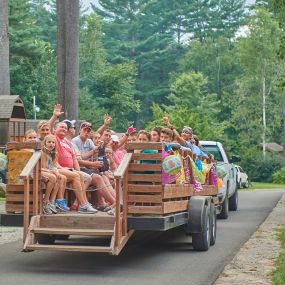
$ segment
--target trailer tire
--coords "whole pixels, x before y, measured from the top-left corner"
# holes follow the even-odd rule
[[[210,225],[211,229],[210,240],[210,245],[213,246],[215,244],[216,240],[217,221],[217,217],[215,205],[212,203],[211,202],[210,209],[210,215],[211,221]]]
[[[211,221],[210,214],[210,207],[206,205],[204,207],[203,219],[202,232],[198,233],[193,233],[192,236],[192,243],[194,250],[201,251],[206,251],[209,249],[210,245],[210,241],[211,229],[210,225]]]

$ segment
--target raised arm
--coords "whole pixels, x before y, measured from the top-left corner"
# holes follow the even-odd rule
[[[97,132],[102,136],[105,130],[108,129],[108,128],[112,121],[112,118],[107,114],[106,113],[103,117],[103,121],[104,121],[103,125],[98,128]]]
[[[50,126],[50,130],[52,134],[53,133],[53,129],[56,121],[60,115],[64,114],[64,112],[62,112],[62,105],[60,104],[56,104],[54,107],[53,115],[52,116],[48,122]]]
[[[175,137],[177,141],[180,145],[183,145],[185,141],[184,140],[180,135],[178,132],[171,123],[170,124],[169,117],[166,115],[164,115],[163,118],[164,123],[168,126],[167,127],[171,129],[172,130],[173,130]]]

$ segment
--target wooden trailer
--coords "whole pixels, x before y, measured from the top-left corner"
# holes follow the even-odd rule
[[[95,214],[81,214],[74,212],[52,215],[42,215],[42,199],[44,190],[40,182],[40,153],[36,149],[20,176],[25,180],[24,189],[24,244],[23,251],[44,250],[91,252],[104,252],[114,255],[118,255],[134,232],[138,230],[144,230],[165,231],[185,224],[185,233],[192,235],[192,243],[195,250],[208,250],[209,246],[215,244],[216,234],[216,216],[219,205],[217,195],[218,189],[212,185],[203,185],[203,191],[195,192],[192,184],[162,184],[162,151],[164,147],[162,143],[132,143],[127,146],[129,151],[125,155],[121,164],[115,173],[116,187],[116,204],[123,207],[116,207],[115,217],[102,212]],[[156,153],[146,154],[139,152],[146,149],[158,151]],[[35,182],[31,182],[32,173]]]

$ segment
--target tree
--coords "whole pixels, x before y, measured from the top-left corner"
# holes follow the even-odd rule
[[[10,81],[9,60],[9,46],[8,25],[8,4],[7,0],[0,0],[0,95],[10,95]]]
[[[63,106],[64,114],[64,118],[74,119],[78,119],[78,96],[79,74],[79,0],[57,0],[57,63],[58,85],[58,95],[60,104]]]
[[[81,64],[80,71],[80,86],[81,90],[80,99],[80,116],[84,115],[86,120],[89,117],[92,122],[101,121],[103,114],[107,113],[113,116],[112,127],[120,131],[124,131],[129,124],[134,121],[134,115],[138,112],[139,106],[139,102],[134,99],[134,84],[136,73],[136,66],[131,62],[127,62],[119,64],[113,64],[108,62],[106,58],[107,54],[103,46],[102,41],[101,23],[98,16],[94,13],[86,16],[86,22],[81,33],[81,39],[80,60]],[[85,101],[87,101],[91,110],[88,114],[83,108],[87,106]]]
[[[268,2],[273,5],[269,7],[278,15],[279,23],[283,33],[282,36],[282,41],[279,53],[280,58],[284,63],[285,57],[285,35],[284,31],[285,25],[285,5],[284,1],[280,0],[269,0]],[[283,127],[283,156],[285,156],[285,101],[283,98],[282,103],[282,107]],[[283,97],[284,99],[285,84],[285,80],[283,75],[283,78],[280,80],[279,85],[283,90]]]
[[[278,57],[278,53],[280,46],[280,40],[281,32],[276,21],[268,11],[260,8],[256,10],[254,15],[250,19],[248,26],[250,31],[248,36],[240,40],[238,47],[239,60],[243,70],[244,75],[238,80],[239,105],[236,114],[237,123],[241,128],[244,123],[250,133],[250,136],[256,134],[255,143],[258,143],[258,138],[261,134],[263,145],[263,152],[265,156],[265,147],[266,137],[272,135],[272,129],[280,126],[281,119],[280,115],[276,117],[280,112],[278,105],[274,104],[278,99],[278,95],[274,87],[283,72],[283,68]]]

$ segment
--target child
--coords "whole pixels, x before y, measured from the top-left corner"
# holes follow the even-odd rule
[[[142,130],[138,132],[138,137],[137,141],[141,143],[146,143],[151,142],[151,135],[148,131]],[[153,150],[148,149],[144,150],[141,150],[140,153],[143,154],[152,154],[157,153],[157,150]],[[154,160],[139,160],[138,162],[139,164],[143,163],[150,164],[154,164],[157,162]],[[142,173],[152,174],[155,172],[151,172],[147,171]]]
[[[150,133],[151,135],[151,141],[154,142],[160,142],[160,137],[161,129],[163,128],[156,126],[158,127],[154,127],[151,131]]]
[[[169,128],[165,128],[161,129],[160,137],[160,141],[166,143],[171,143],[173,140],[174,135],[173,131]]]
[[[35,130],[34,129],[30,129],[25,132],[24,141],[27,142],[36,142],[37,140],[37,134]]]
[[[42,175],[48,178],[48,184],[47,182],[46,192],[44,196],[43,205],[43,213],[48,214],[57,213],[57,209],[63,212],[69,211],[69,208],[59,201],[64,200],[64,193],[66,185],[66,177],[58,172],[59,164],[58,166],[57,159],[56,144],[56,140],[55,136],[51,135],[46,135],[43,141],[42,149],[41,166]],[[58,195],[58,199],[55,201],[57,195]]]

